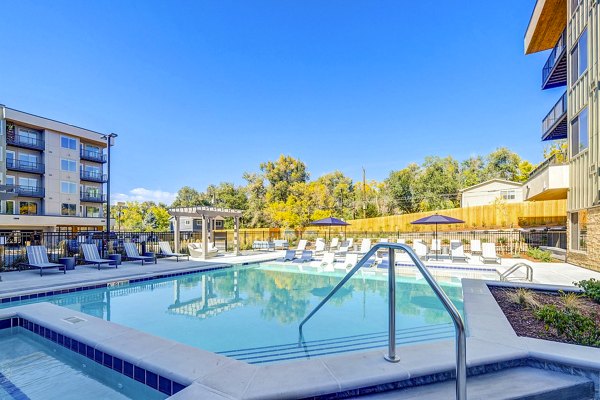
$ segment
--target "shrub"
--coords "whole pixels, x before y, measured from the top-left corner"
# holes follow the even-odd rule
[[[576,293],[572,292],[566,293],[562,291],[560,291],[560,296],[562,301],[565,308],[569,310],[576,310],[580,308],[582,304],[581,302],[580,295]]]
[[[551,326],[560,335],[571,341],[584,345],[593,346],[600,346],[600,331],[594,319],[584,315],[577,311],[572,309],[560,310],[554,305],[544,305],[534,312],[535,316],[545,323],[545,329],[549,330]]]
[[[508,295],[509,299],[513,302],[521,305],[528,308],[535,309],[539,308],[540,304],[536,298],[535,294],[531,290],[523,288],[519,288],[514,291],[510,291]]]
[[[600,303],[600,281],[592,278],[588,280],[583,280],[575,283],[575,285],[583,289],[584,291],[584,296],[589,298],[598,303]]]
[[[533,258],[538,261],[545,262],[552,262],[553,258],[551,252],[547,251],[541,249],[536,247],[533,247],[529,249],[528,248],[527,255]]]

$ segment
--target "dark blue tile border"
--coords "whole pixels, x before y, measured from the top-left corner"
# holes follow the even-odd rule
[[[57,290],[53,291],[30,293],[19,296],[12,296],[0,298],[0,304],[23,301],[50,296],[96,289],[107,288],[112,282],[107,283],[99,284],[75,287],[75,288]],[[139,278],[131,279],[115,280],[115,282],[125,281],[129,284],[133,284],[148,281],[193,274],[204,272],[208,272],[223,269],[232,268],[234,265],[226,265],[222,266],[216,266],[216,267],[172,273],[161,274],[150,277]]]
[[[78,353],[97,363],[135,380],[151,388],[168,395],[172,395],[185,388],[186,386],[162,376],[156,373],[134,365],[128,362],[101,351],[83,343],[20,317],[13,317],[0,320],[0,330],[4,329],[20,327],[34,333],[63,347]],[[0,372],[0,388],[3,384],[3,377]],[[28,397],[17,397],[20,399],[26,400]],[[11,384],[9,380],[7,384]]]

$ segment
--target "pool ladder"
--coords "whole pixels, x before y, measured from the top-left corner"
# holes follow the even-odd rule
[[[302,321],[299,326],[300,343],[303,341],[303,327],[318,310],[322,308],[345,283],[359,270],[363,267],[378,250],[388,248],[389,257],[388,288],[388,353],[383,357],[390,362],[397,362],[401,360],[396,353],[396,337],[395,316],[396,292],[395,265],[395,251],[400,250],[407,253],[452,318],[455,329],[456,339],[455,343],[456,357],[456,400],[467,400],[466,381],[466,336],[464,323],[460,313],[443,290],[438,284],[420,259],[408,245],[391,243],[378,243],[371,248],[346,275],[331,291]]]
[[[518,270],[523,267],[526,269],[526,280],[530,282],[534,281],[533,280],[533,268],[529,265],[525,263],[521,262],[516,264],[515,264],[503,273],[498,272],[501,281],[508,281],[508,277]]]

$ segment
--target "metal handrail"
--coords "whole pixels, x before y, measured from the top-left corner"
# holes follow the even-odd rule
[[[526,267],[526,280],[530,281],[530,283],[533,279],[533,268],[528,264],[521,262],[516,264],[515,264],[506,271],[501,274],[500,275],[500,280],[503,281],[507,281],[508,276],[509,276],[522,267]]]
[[[303,325],[326,303],[380,248],[387,248],[389,252],[389,263],[390,267],[388,275],[389,291],[388,351],[385,359],[391,362],[399,362],[395,349],[396,344],[395,315],[395,250],[401,250],[407,253],[452,318],[454,324],[456,337],[456,400],[466,400],[466,336],[464,322],[459,312],[419,258],[407,244],[383,243],[378,243],[371,248],[346,275],[331,291],[302,321],[299,325],[299,332],[300,342],[303,342]]]

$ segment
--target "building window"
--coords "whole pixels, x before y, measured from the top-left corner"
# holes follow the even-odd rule
[[[583,251],[587,251],[587,216],[584,210],[579,212],[574,212],[570,214],[570,234],[571,250]]]
[[[571,123],[571,146],[572,156],[576,155],[587,148],[589,144],[588,121],[588,111],[587,107],[580,112],[578,116],[573,119]]]
[[[6,153],[6,158],[7,166],[14,166],[15,154],[15,152],[10,150],[7,150]]]
[[[37,167],[38,163],[38,158],[36,155],[24,153],[19,153],[18,158],[18,166],[21,168],[26,169],[31,171],[35,171]]]
[[[61,136],[61,146],[62,148],[75,150],[77,145],[77,143],[76,139],[64,136]]]
[[[574,84],[579,78],[587,69],[588,65],[588,57],[587,34],[587,28],[581,35],[577,43],[571,52],[571,84]]]
[[[75,172],[76,170],[76,163],[74,160],[62,159],[61,160],[61,169],[62,171]]]
[[[32,178],[20,177],[18,178],[19,184],[19,186],[26,187],[33,189],[35,189],[38,187],[38,183],[36,179]]]
[[[19,207],[19,214],[24,215],[37,215],[37,203],[33,202],[25,201],[21,201]]]
[[[100,217],[100,208],[95,206],[87,206],[86,209],[86,216],[89,217]]]
[[[62,203],[61,208],[61,215],[66,216],[75,216],[76,214],[76,204]]]
[[[37,145],[39,140],[39,134],[37,131],[21,127],[19,127],[18,130],[19,138],[19,142],[25,144],[33,145]]]
[[[5,214],[13,215],[15,212],[15,204],[13,200],[6,200],[4,206],[4,210],[3,210]]]
[[[515,190],[511,189],[509,190],[501,190],[501,198],[505,200],[514,200],[516,197]]]
[[[15,185],[15,177],[13,176],[7,175],[6,178],[6,185],[11,185],[11,186]]]
[[[61,181],[61,193],[71,194],[75,194],[76,192],[76,184],[72,182]]]

